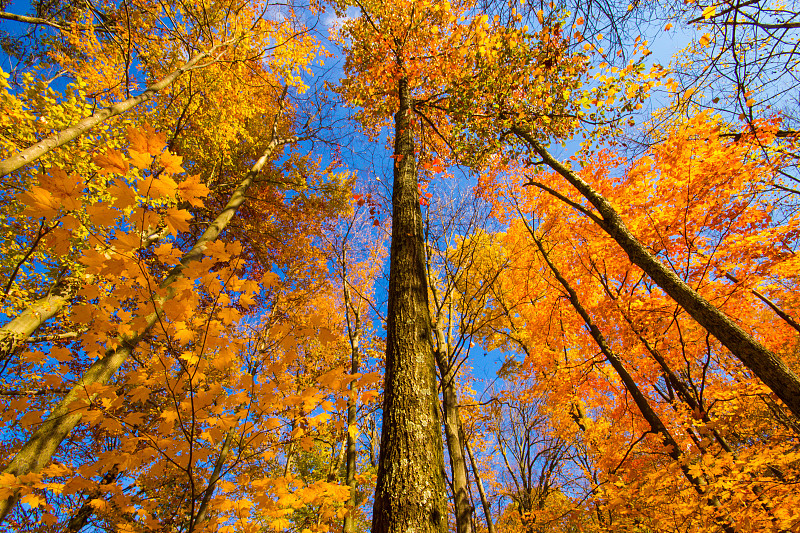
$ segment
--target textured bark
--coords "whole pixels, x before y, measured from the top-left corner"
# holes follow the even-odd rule
[[[86,390],[93,385],[107,383],[130,355],[140,341],[146,337],[159,319],[159,310],[173,294],[170,288],[183,274],[183,270],[191,263],[201,259],[208,244],[214,241],[227,226],[246,199],[247,190],[277,147],[297,140],[297,138],[274,139],[269,144],[265,151],[233,193],[222,211],[160,285],[160,289],[167,289],[167,295],[155,301],[156,310],[148,315],[144,326],[140,331],[119,340],[119,348],[108,350],[105,355],[90,366],[78,380],[76,384],[50,412],[45,420],[32,434],[2,473],[19,476],[38,471],[48,464],[59,445],[79,422],[82,416],[81,412],[75,410],[75,405],[92,400],[94,396],[87,396]],[[0,524],[18,501],[19,493],[0,501]]]
[[[441,381],[445,436],[451,465],[453,491],[457,533],[472,533],[472,519],[473,509],[469,496],[466,463],[463,443],[460,432],[460,418],[455,381],[455,372],[454,367],[448,356],[448,345],[441,328],[437,326],[436,331],[438,343],[438,348],[436,352],[437,363],[442,377]]]
[[[632,263],[638,266],[697,322],[716,338],[782,400],[796,417],[800,417],[800,379],[785,363],[781,358],[762,345],[727,316],[682,280],[653,255],[629,230],[620,216],[609,202],[576,174],[559,162],[527,132],[515,127],[513,132],[528,143],[530,147],[540,155],[546,164],[561,175],[593,205],[602,218],[592,214],[593,218],[608,235],[613,238],[628,256]]]
[[[160,91],[169,86],[184,73],[196,67],[200,61],[208,57],[221,48],[231,45],[236,40],[231,40],[214,47],[208,51],[196,55],[183,66],[175,70],[146,89],[140,94],[106,108],[104,108],[81,120],[76,124],[65,129],[27,148],[0,162],[0,178],[26,165],[31,163],[55,148],[59,147],[80,136],[95,126],[110,118],[121,114],[148,100]]]
[[[441,431],[438,413],[438,402],[424,251],[424,242],[411,123],[412,105],[406,78],[398,82],[399,108],[395,118],[395,136],[392,233],[387,319],[387,329],[383,415],[380,455],[373,511],[372,533],[443,533],[448,530]]]

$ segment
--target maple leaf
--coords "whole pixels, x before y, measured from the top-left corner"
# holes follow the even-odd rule
[[[114,206],[120,209],[125,209],[136,204],[137,202],[137,196],[134,190],[124,182],[118,181],[114,181],[112,185],[108,188],[108,192],[114,199],[112,203]]]
[[[155,199],[166,197],[171,197],[175,194],[178,187],[177,182],[170,176],[166,174],[162,174],[158,177],[151,177],[145,180],[141,187],[139,188],[141,193]]]
[[[199,208],[203,207],[203,203],[200,199],[207,197],[211,190],[202,183],[199,173],[186,178],[184,181],[177,186],[178,193],[179,197],[193,206]]]
[[[168,151],[165,151],[160,154],[159,160],[160,164],[164,166],[164,171],[171,174],[176,174],[186,172],[180,165],[183,161],[183,157],[172,153]]]
[[[20,202],[27,206],[23,214],[34,217],[43,217],[47,219],[51,219],[58,215],[61,206],[49,191],[41,187],[32,187],[31,189],[20,196]]]
[[[193,217],[188,211],[175,208],[169,208],[166,213],[165,222],[169,230],[176,236],[181,232],[190,231],[189,221]]]
[[[100,168],[99,173],[102,175],[113,173],[124,175],[128,173],[129,169],[129,165],[123,156],[122,153],[114,149],[109,149],[103,154],[94,156],[92,160]]]
[[[27,494],[23,496],[20,500],[21,502],[26,504],[33,508],[37,508],[46,504],[46,500],[38,495],[31,493],[32,494]]]
[[[241,317],[241,313],[236,309],[232,307],[224,307],[219,313],[220,320],[225,324],[230,325],[237,321]]]
[[[169,409],[162,411],[161,416],[167,423],[175,422],[178,418],[178,412],[173,409]]]
[[[99,202],[86,207],[87,213],[94,224],[100,227],[111,227],[115,225],[120,213],[115,209],[111,208],[107,202]]]
[[[143,154],[146,153],[155,156],[161,153],[166,144],[166,134],[156,132],[149,124],[143,124],[140,129],[129,127],[127,131],[127,136],[133,150]]]
[[[80,204],[79,200],[82,194],[84,188],[84,184],[80,177],[75,174],[67,174],[64,170],[59,167],[52,167],[48,172],[39,175],[39,184],[62,202],[67,210],[72,210],[77,208]]]
[[[130,149],[129,154],[133,163],[136,167],[140,169],[144,169],[149,168],[152,163],[153,159],[152,155],[146,152],[141,152],[134,149]]]

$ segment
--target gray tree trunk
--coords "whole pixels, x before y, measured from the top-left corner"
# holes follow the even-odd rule
[[[526,131],[513,127],[512,131],[528,143],[531,148],[542,157],[545,163],[562,176],[596,208],[600,216],[584,210],[609,236],[613,238],[628,256],[632,263],[638,266],[695,320],[718,340],[780,398],[796,417],[800,418],[800,379],[779,356],[766,348],[721,311],[688,285],[660,261],[632,234],[611,204],[576,174],[559,162]]]
[[[380,455],[373,511],[372,533],[444,533],[448,530],[443,455],[430,316],[428,304],[428,288],[425,264],[424,238],[418,190],[411,116],[412,102],[407,80],[403,77],[398,81],[399,109],[395,116],[395,135],[392,234],[388,299],[385,375]]]

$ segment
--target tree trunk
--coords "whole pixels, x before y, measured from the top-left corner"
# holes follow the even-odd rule
[[[55,284],[48,294],[34,302],[0,329],[0,364],[7,364],[6,359],[10,358],[42,324],[60,312],[67,302],[71,300],[79,284],[73,280],[63,280]]]
[[[422,221],[419,199],[411,118],[412,104],[407,79],[401,78],[398,83],[399,108],[395,118],[395,135],[392,234],[388,298],[385,376],[380,456],[373,510],[372,533],[444,533],[448,529],[442,444],[430,319]]]
[[[118,348],[108,350],[105,355],[90,366],[78,380],[75,385],[49,413],[47,419],[35,430],[2,473],[20,476],[41,470],[51,459],[60,444],[78,423],[83,415],[72,405],[78,402],[92,401],[94,395],[87,397],[86,389],[95,384],[106,384],[134,350],[139,342],[146,337],[159,319],[158,310],[173,296],[170,288],[175,281],[182,277],[183,270],[192,262],[202,259],[206,246],[215,240],[227,226],[246,199],[247,190],[277,147],[298,140],[294,138],[272,139],[265,151],[233,193],[222,211],[160,285],[160,289],[167,289],[167,295],[154,301],[156,311],[146,316],[146,324],[139,332],[120,339]],[[16,493],[0,502],[0,524],[4,520],[18,499],[20,494]]]
[[[621,379],[626,389],[633,399],[635,404],[650,427],[650,431],[660,438],[666,452],[678,465],[684,476],[701,498],[707,493],[708,483],[704,476],[697,476],[690,471],[688,462],[682,453],[680,447],[627,370],[620,359],[608,344],[599,329],[594,323],[581,303],[576,292],[569,284],[549,258],[542,244],[524,218],[524,222],[536,245],[553,275],[566,291],[570,302],[575,310],[583,320],[590,334],[608,361]],[[720,524],[726,533],[735,533],[735,528],[728,522],[724,521]],[[720,502],[713,497],[707,500],[715,509],[720,507]]]
[[[449,348],[441,328],[437,325],[436,332],[438,344],[436,352],[437,363],[442,377],[441,380],[445,435],[450,459],[453,486],[456,526],[457,533],[472,533],[472,517],[473,509],[469,498],[467,474],[463,443],[459,432],[460,424],[460,417],[456,390],[454,365],[450,362],[448,356]]]
[[[662,289],[704,328],[716,338],[782,400],[796,417],[800,417],[800,379],[785,363],[781,358],[766,348],[665,266],[632,234],[612,205],[586,182],[558,161],[528,133],[514,126],[511,130],[526,142],[541,156],[545,163],[562,176],[594,206],[602,219],[593,214],[593,218],[608,235],[613,238],[628,256],[632,263],[638,266]]]
[[[462,429],[460,433],[470,460],[471,466],[481,500],[487,526],[488,533],[495,533],[490,504],[486,495],[485,491],[475,458],[469,443],[464,434]]]
[[[90,116],[81,120],[76,124],[65,129],[31,146],[0,162],[0,178],[36,160],[50,151],[61,146],[78,137],[100,123],[110,118],[121,114],[152,98],[157,93],[170,85],[184,73],[196,67],[201,60],[209,56],[222,47],[226,47],[238,39],[233,39],[215,46],[208,51],[196,55],[183,66],[173,71],[163,78],[146,89],[140,94],[106,108],[101,109]]]
[[[205,490],[199,507],[195,515],[190,517],[188,529],[189,533],[193,533],[196,529],[201,528],[203,523],[207,518],[209,504],[214,492],[216,484],[220,479],[222,470],[229,456],[235,433],[232,427],[225,435],[220,453],[215,463],[214,469]]]
[[[355,396],[354,384],[352,380],[348,386],[349,393],[347,404],[346,466],[345,480],[349,490],[347,506],[349,512],[344,516],[343,529],[344,533],[353,533],[355,529],[354,517],[356,505],[356,482],[355,478],[357,462],[356,440],[357,434],[357,407]],[[354,375],[359,372],[360,367],[359,350],[361,324],[360,323],[360,312],[352,304],[344,270],[347,267],[343,256],[343,291],[347,316],[348,334],[351,350],[351,374]],[[353,322],[350,321],[350,313],[351,309],[353,314]]]

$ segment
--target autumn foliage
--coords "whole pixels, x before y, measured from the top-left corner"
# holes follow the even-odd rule
[[[781,5],[725,2],[587,10],[583,2],[543,4],[454,1],[275,3],[246,0],[163,3],[133,2],[32,3],[27,14],[0,11],[3,69],[0,73],[0,412],[0,531],[346,532],[399,530],[399,515],[413,531],[500,532],[796,531],[800,526],[800,290],[800,201],[796,120],[781,85],[796,68],[796,23]],[[664,39],[677,25],[691,41],[673,57],[655,57],[645,34]]]

